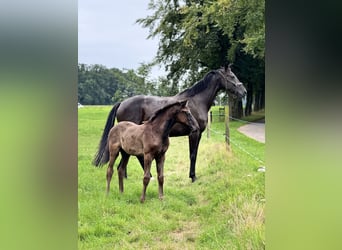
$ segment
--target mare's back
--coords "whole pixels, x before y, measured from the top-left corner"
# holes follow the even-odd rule
[[[137,124],[141,124],[144,121],[148,120],[156,111],[162,107],[174,102],[175,98],[173,97],[146,96],[142,95],[137,95],[139,96],[134,96],[129,98],[125,100],[121,103],[117,112],[117,117],[118,121],[131,121]]]

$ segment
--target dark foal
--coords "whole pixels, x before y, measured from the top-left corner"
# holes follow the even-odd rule
[[[109,161],[107,172],[107,194],[109,193],[114,163],[121,151],[122,158],[118,169],[119,189],[122,193],[124,189],[123,181],[128,162],[130,155],[138,156],[141,160],[143,158],[144,168],[143,189],[141,197],[141,203],[145,200],[146,189],[149,183],[151,176],[150,172],[152,160],[155,160],[157,169],[159,189],[159,198],[163,200],[163,190],[164,176],[163,171],[165,158],[165,154],[169,146],[169,134],[171,129],[176,122],[183,124],[189,127],[191,131],[196,131],[199,129],[197,121],[192,115],[187,105],[187,101],[178,101],[160,109],[147,121],[140,125],[126,121],[120,122],[110,130],[106,147],[106,152],[101,160],[101,165]]]

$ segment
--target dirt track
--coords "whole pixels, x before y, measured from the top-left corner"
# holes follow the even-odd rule
[[[261,120],[254,123],[249,123],[251,124],[244,125],[239,128],[238,127],[238,131],[246,135],[247,136],[252,138],[262,143],[265,143],[265,120]]]

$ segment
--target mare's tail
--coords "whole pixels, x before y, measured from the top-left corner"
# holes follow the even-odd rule
[[[116,114],[119,107],[121,103],[117,102],[113,107],[108,116],[106,124],[100,141],[98,150],[92,162],[93,165],[98,167],[103,165],[109,161],[109,149],[107,143],[107,141],[110,129],[114,126]]]

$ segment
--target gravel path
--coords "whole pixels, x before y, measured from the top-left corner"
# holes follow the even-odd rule
[[[265,143],[265,121],[264,119],[251,124],[244,125],[239,128],[238,127],[238,131],[244,134],[249,137],[254,139],[262,143]]]

